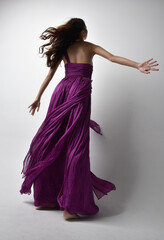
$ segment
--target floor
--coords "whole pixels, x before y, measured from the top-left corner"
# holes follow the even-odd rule
[[[143,207],[129,203],[133,201],[132,197],[129,201],[128,205],[120,198],[119,191],[113,191],[99,200],[95,196],[95,201],[101,210],[94,216],[90,217],[82,216],[83,218],[79,221],[69,222],[63,219],[63,211],[59,210],[42,211],[36,210],[33,204],[33,188],[31,195],[20,194],[19,191],[22,181],[20,173],[22,165],[21,159],[24,154],[14,147],[10,147],[10,151],[4,151],[2,161],[1,159],[1,164],[3,164],[3,172],[1,169],[0,179],[1,189],[0,220],[0,231],[1,239],[6,240],[30,240],[28,239],[35,240],[54,239],[62,240],[87,239],[120,240],[161,240],[164,236],[162,216],[161,214],[161,218],[159,212],[155,211],[155,205],[150,208],[143,204]]]

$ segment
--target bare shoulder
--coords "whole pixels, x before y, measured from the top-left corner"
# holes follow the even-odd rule
[[[113,54],[105,49],[101,46],[97,44],[91,43],[93,42],[87,42],[86,40],[86,45],[87,43],[88,47],[92,53],[93,55],[97,55],[96,54],[101,56],[111,61],[113,60],[111,59],[115,56]]]
[[[88,50],[93,53],[94,56],[94,48],[96,45],[91,42],[85,41],[85,46],[87,49]]]
[[[99,46],[100,48],[100,46],[91,42],[85,41],[85,45],[88,49],[89,50],[90,50],[94,53],[92,54],[96,54],[96,52],[98,48]]]

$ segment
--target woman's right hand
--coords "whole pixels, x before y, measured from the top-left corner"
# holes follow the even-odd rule
[[[39,111],[40,105],[40,99],[36,99],[29,107],[28,105],[28,109],[30,106],[31,108],[29,112],[29,114],[32,110],[32,113],[31,113],[33,116],[37,107],[37,113]]]

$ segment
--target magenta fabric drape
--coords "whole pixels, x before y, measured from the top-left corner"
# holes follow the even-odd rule
[[[24,180],[20,190],[20,194],[31,194],[31,188],[34,183],[34,206],[45,206],[54,204],[59,205],[61,210],[65,209],[71,213],[76,213],[88,215],[96,214],[100,209],[94,202],[93,191],[98,199],[99,199],[112,190],[116,190],[116,186],[112,183],[96,176],[91,172],[90,167],[89,143],[90,137],[90,127],[98,134],[102,135],[101,128],[94,120],[90,119],[91,111],[92,76],[93,68],[92,64],[82,63],[70,63],[67,51],[65,57],[68,62],[65,66],[65,76],[56,87],[52,95],[46,116],[43,122],[32,140],[31,144],[23,163],[23,167],[22,171]]]

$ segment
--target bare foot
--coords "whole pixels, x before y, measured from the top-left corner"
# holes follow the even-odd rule
[[[68,211],[64,210],[63,215],[66,221],[67,220],[78,219],[81,217],[79,215],[75,214],[70,214]]]

